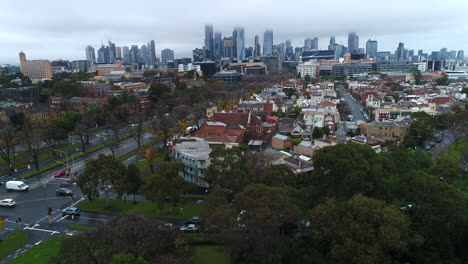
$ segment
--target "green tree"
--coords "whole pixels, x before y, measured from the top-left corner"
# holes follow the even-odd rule
[[[323,131],[322,129],[318,127],[314,127],[312,135],[314,139],[324,138],[323,137]]]
[[[304,80],[308,83],[312,82],[311,81],[311,76],[308,74],[306,74],[304,78]]]
[[[134,255],[130,253],[124,254],[125,253],[120,253],[113,256],[111,264],[148,264],[148,262],[141,257],[137,257]]]
[[[405,139],[405,146],[410,147],[417,147],[415,146],[422,147],[423,143],[433,138],[433,129],[435,128],[436,122],[435,117],[431,116],[425,112],[418,112],[410,114],[414,121],[411,125],[409,135]]]
[[[127,168],[126,173],[125,186],[128,195],[129,194],[133,194],[134,202],[135,204],[136,202],[135,195],[140,189],[143,183],[140,175],[140,171],[136,165],[134,164],[130,164]]]
[[[415,81],[416,86],[421,84],[422,75],[420,70],[416,68],[412,68],[414,69],[411,69],[410,73],[411,73]]]
[[[296,186],[297,183],[298,185],[298,180],[294,173],[285,165],[283,164],[279,164],[281,165],[271,165],[265,168],[266,172],[260,181],[261,183],[269,186],[280,187],[288,185],[292,186]]]
[[[325,255],[329,256],[331,263],[400,263],[403,258],[408,251],[409,246],[413,244],[418,244],[422,242],[422,238],[411,233],[409,218],[396,209],[392,208],[382,201],[366,197],[359,194],[347,201],[339,202],[332,198],[314,208],[310,213],[308,218],[311,224],[311,233],[314,238],[322,241],[326,246],[325,251]]]
[[[98,185],[103,185],[106,194],[107,206],[109,208],[109,197],[110,189],[109,184],[113,185],[117,190],[122,189],[120,185],[125,183],[121,180],[126,176],[126,167],[121,161],[110,155],[99,154],[98,158],[86,160],[84,173],[78,176],[77,183],[83,193],[87,195],[89,199],[93,199],[99,197]]]
[[[293,144],[295,145],[299,145],[302,141],[302,139],[300,138],[294,138],[292,141]]]
[[[39,170],[39,157],[41,150],[42,137],[44,134],[42,130],[43,128],[37,124],[33,124],[30,120],[26,120],[21,131],[21,141],[26,144],[27,148],[33,159],[36,170]]]
[[[15,127],[9,122],[1,121],[0,119],[0,157],[6,162],[9,169],[9,173],[11,176],[14,170],[12,164],[12,152],[14,151],[14,147],[18,144],[19,140]]]
[[[166,85],[160,82],[156,82],[156,83],[151,84],[149,91],[149,99],[153,101],[154,102],[158,102],[164,94],[170,94],[171,92],[171,88]]]

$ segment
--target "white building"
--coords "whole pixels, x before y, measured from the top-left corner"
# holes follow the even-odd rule
[[[189,64],[178,64],[178,71],[181,72],[185,72],[194,70],[198,72],[201,72],[201,66],[199,65],[194,65],[191,63],[187,63]]]
[[[308,75],[312,78],[315,78],[317,74],[318,62],[314,60],[310,60],[303,63],[298,64],[296,68],[298,74],[299,73],[301,77],[302,78],[303,78]]]
[[[199,186],[208,187],[208,183],[205,181],[204,174],[206,170],[210,164],[210,159],[209,155],[214,147],[219,147],[230,148],[239,145],[235,143],[215,142],[201,141],[187,141],[174,145],[171,151],[171,157],[173,160],[182,162],[185,166],[183,172],[180,172],[180,175],[184,177],[187,182],[191,182]],[[198,140],[203,140],[198,138],[194,138]]]
[[[417,65],[417,69],[422,72],[425,72],[427,69],[427,63],[423,62],[419,62],[421,63],[413,63],[416,67]]]

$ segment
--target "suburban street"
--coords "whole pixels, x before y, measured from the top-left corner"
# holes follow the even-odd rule
[[[367,122],[367,121],[360,109],[363,107],[360,103],[356,102],[353,101],[351,94],[347,91],[346,91],[342,93],[342,98],[346,101],[344,102],[348,105],[352,115],[354,117],[354,121],[361,120],[365,122]]]

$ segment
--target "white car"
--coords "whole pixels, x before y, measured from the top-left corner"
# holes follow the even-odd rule
[[[3,199],[5,200],[0,200],[0,206],[6,207],[10,207],[15,206],[16,202],[15,204],[15,200],[11,199]]]

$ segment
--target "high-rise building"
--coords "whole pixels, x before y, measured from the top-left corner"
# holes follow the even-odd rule
[[[108,49],[110,48],[103,46],[105,45],[101,45],[101,46],[98,51],[98,56],[97,61],[98,63],[102,63],[106,64],[109,63],[110,59],[109,58],[109,54]]]
[[[377,58],[378,46],[378,42],[375,40],[373,40],[369,39],[366,43],[366,58],[369,59],[373,58]]]
[[[170,49],[166,48],[161,51],[161,60],[163,63],[167,63],[169,61],[173,61],[174,59],[174,51]]]
[[[453,50],[449,52],[449,58],[453,60],[456,60],[457,58],[457,51],[455,50]]]
[[[26,57],[25,53],[21,51],[19,54],[20,63],[21,71],[23,74],[31,79],[51,79],[52,77],[52,69],[51,64],[49,60],[27,60]]]
[[[116,45],[115,49],[116,53],[116,60],[122,60],[122,51],[121,47],[117,47]]]
[[[88,45],[85,50],[86,54],[86,60],[90,62],[90,64],[94,64],[96,62],[95,51],[93,47],[92,46]]]
[[[253,47],[249,47],[245,49],[245,57],[248,58],[252,57],[253,55],[254,50]]]
[[[318,50],[318,38],[316,37],[312,39],[311,48],[313,50]]]
[[[263,53],[263,55],[272,55],[273,53],[273,31],[269,30],[268,30],[264,32]]]
[[[108,53],[109,63],[114,64],[116,60],[116,56],[115,43],[113,43],[110,41],[107,43],[109,44],[108,49]]]
[[[423,54],[423,50],[418,50],[418,56],[422,56]]]
[[[218,58],[222,57],[223,51],[224,50],[223,45],[224,47],[223,43],[222,36],[221,32],[216,32],[214,35],[214,55],[217,59]]]
[[[149,52],[148,47],[144,44],[143,44],[140,49],[140,52],[143,59],[145,63],[149,65]]]
[[[310,51],[312,48],[312,39],[308,38],[307,37],[304,41],[304,51]]]
[[[359,51],[359,36],[354,32],[350,32],[348,35],[348,52],[352,54],[358,53]]]
[[[404,60],[405,54],[405,52],[404,43],[400,42],[396,51],[395,52],[395,58],[397,61],[401,61]]]
[[[259,57],[261,55],[260,50],[259,38],[258,35],[255,35],[254,48],[254,55],[255,57]]]
[[[232,36],[233,42],[233,51],[232,56],[233,58],[237,58],[237,29],[238,28],[234,29]]]
[[[239,27],[235,29],[236,33],[236,43],[235,41],[236,49],[236,55],[238,60],[244,60],[245,58],[245,41],[244,28],[240,27]]]
[[[138,46],[136,45],[131,45],[130,52],[130,64],[134,64],[138,63]]]
[[[335,43],[336,43],[335,38],[335,36],[331,36],[330,39],[328,47],[328,50],[332,50]]]
[[[127,65],[130,64],[130,50],[128,46],[123,46],[122,49],[122,53],[123,63]]]
[[[457,60],[464,60],[464,51],[463,50],[459,50],[457,54]]]
[[[193,50],[193,62],[202,62],[203,60],[203,50],[198,48],[197,48]]]
[[[223,44],[224,48],[223,55],[224,57],[233,58],[234,56],[234,44],[233,37],[225,37],[223,40]]]
[[[414,50],[409,50],[408,54],[408,58],[410,58],[414,56]]]
[[[156,41],[152,40],[148,43],[149,57],[149,64],[152,66],[156,65],[157,63],[156,55],[155,42]]]
[[[212,59],[214,58],[214,45],[213,30],[213,26],[209,24],[208,24],[206,25],[205,26],[205,34],[204,55],[205,60]]]

